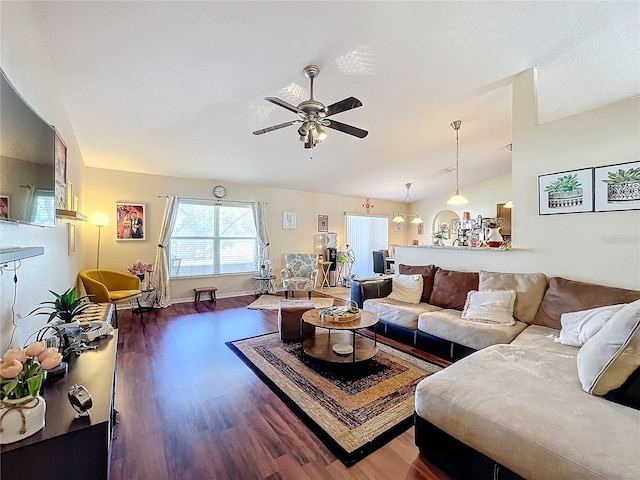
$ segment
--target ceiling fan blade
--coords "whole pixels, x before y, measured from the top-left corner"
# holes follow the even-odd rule
[[[325,126],[360,138],[364,138],[368,135],[368,131],[349,125],[339,122],[332,120],[328,120],[329,123]]]
[[[301,115],[306,116],[305,112],[292,105],[285,101],[275,97],[265,97],[264,99],[274,104],[282,107],[293,112]]]
[[[293,120],[295,121],[291,121],[276,125],[259,130],[253,132],[254,135],[259,135],[290,126],[301,122],[301,120]]]
[[[354,97],[350,97],[335,103],[327,107],[326,117],[348,110],[360,107],[363,105],[361,101]]]

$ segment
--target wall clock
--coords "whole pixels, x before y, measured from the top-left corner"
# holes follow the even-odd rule
[[[215,186],[213,190],[213,192],[216,198],[223,198],[226,194],[226,188],[222,186]]]

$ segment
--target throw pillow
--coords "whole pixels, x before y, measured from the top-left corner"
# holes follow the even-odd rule
[[[506,273],[485,271],[481,270],[479,273],[479,285],[478,290],[514,290],[516,293],[516,300],[514,310],[514,317],[519,320],[529,324],[533,323],[537,312],[547,287],[547,278],[545,274],[541,273]]]
[[[563,313],[585,310],[608,305],[630,303],[640,299],[640,291],[630,290],[570,280],[559,277],[554,277],[549,280],[549,284],[535,318],[535,324],[557,329],[561,329],[561,317]]]
[[[577,357],[578,374],[583,390],[592,395],[604,395],[622,385],[640,365],[640,313],[640,299],[625,306],[613,315],[600,331],[587,341],[579,351]]]
[[[572,346],[580,347],[601,329],[604,325],[614,314],[626,305],[622,304],[620,305],[613,305],[587,310],[561,314],[561,320],[562,328],[559,337],[553,340],[559,343]]]
[[[392,287],[392,293],[386,298],[402,302],[416,304],[420,302],[423,289],[423,280],[421,275],[407,275],[397,274],[393,276]]]
[[[398,273],[411,275],[418,274],[422,275],[423,279],[423,292],[421,302],[428,303],[432,292],[435,273],[440,268],[435,265],[419,266],[414,266],[399,264]]]
[[[469,291],[461,318],[467,320],[476,321],[485,323],[507,325],[514,325],[515,323],[513,316],[514,307],[516,298],[516,292],[512,290],[488,290],[484,291]]]
[[[475,272],[466,272],[445,270],[440,268],[437,271],[434,278],[434,286],[428,303],[435,306],[459,310],[463,310],[466,300],[468,292],[472,290],[478,290],[479,273]]]

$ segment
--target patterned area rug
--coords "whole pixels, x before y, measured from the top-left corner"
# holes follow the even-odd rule
[[[299,343],[283,343],[276,333],[226,343],[314,432],[345,465],[352,465],[412,426],[413,421],[415,385],[422,379],[443,368],[378,342],[379,351],[374,358],[355,367],[342,364],[336,365],[316,360],[302,353]],[[323,329],[316,334],[327,334]]]
[[[269,295],[262,295],[248,306],[247,309],[264,310],[279,310],[280,302],[285,297]],[[333,298],[316,297],[312,297],[311,300],[315,307],[316,308],[325,308],[333,306],[334,300]],[[308,300],[305,294],[305,298],[295,298],[289,300]]]

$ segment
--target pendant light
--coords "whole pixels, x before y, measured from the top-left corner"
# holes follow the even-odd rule
[[[461,120],[457,120],[451,123],[451,127],[455,130],[456,134],[456,192],[447,202],[447,204],[454,205],[466,204],[468,201],[465,197],[460,194],[459,189],[459,131],[461,124]]]
[[[405,186],[406,190],[406,195],[404,200],[404,204],[405,203],[409,202],[414,211],[414,215],[409,215],[415,218],[410,222],[414,224],[419,224],[424,223],[423,219],[418,215],[409,193],[410,188],[412,183],[406,183]],[[405,218],[402,214],[398,213],[391,221],[395,223],[400,223],[405,222]]]

